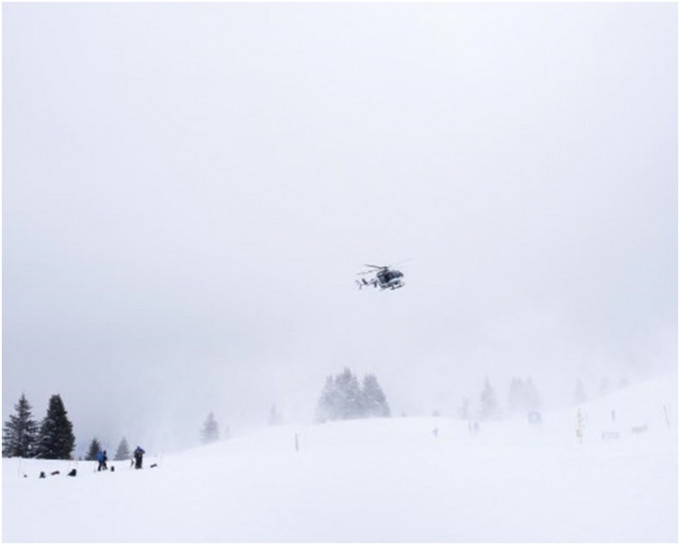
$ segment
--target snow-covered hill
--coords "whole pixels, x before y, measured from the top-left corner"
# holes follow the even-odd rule
[[[114,461],[115,472],[96,473],[92,462],[55,462],[40,460],[3,460],[3,542],[385,542],[575,542],[665,542],[678,540],[677,378],[671,377],[642,383],[580,407],[585,426],[582,444],[576,439],[576,408],[543,415],[541,425],[529,425],[524,418],[481,425],[479,433],[471,433],[466,422],[444,418],[399,418],[343,422],[313,426],[280,426],[163,458],[148,458],[141,472]],[[74,466],[78,472],[75,478],[65,475]],[[41,470],[49,475],[39,480]]]

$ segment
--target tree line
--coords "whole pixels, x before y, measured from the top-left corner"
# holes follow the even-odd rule
[[[371,374],[365,375],[361,383],[358,378],[349,368],[345,368],[342,373],[328,376],[317,404],[316,417],[318,422],[361,418],[390,417],[390,409],[385,395],[375,375]]]
[[[54,459],[70,459],[75,445],[75,437],[73,433],[73,426],[69,418],[60,395],[54,395],[50,397],[46,415],[39,424],[33,417],[31,406],[23,393],[15,407],[15,414],[9,416],[9,420],[4,423],[2,453],[3,457],[12,457]]]
[[[390,408],[383,390],[374,374],[366,374],[361,381],[349,368],[345,368],[341,373],[328,376],[322,389],[316,408],[316,421],[321,423],[329,421],[364,418],[381,417],[389,417],[391,413]],[[220,440],[219,425],[215,418],[214,413],[210,411],[200,431],[200,440],[204,445]],[[269,425],[276,425],[281,424],[283,419],[276,406],[272,405],[269,414]],[[224,438],[231,436],[227,425]]]
[[[507,401],[504,411],[496,391],[489,379],[485,378],[482,389],[475,404],[471,398],[465,398],[458,410],[458,417],[464,420],[486,421],[497,419],[504,415],[526,414],[540,411],[542,407],[542,399],[531,377],[525,379],[513,377],[509,386],[507,396]]]
[[[39,423],[32,417],[32,408],[23,393],[15,407],[15,411],[3,425],[2,457],[13,457],[55,459],[70,459],[75,446],[73,428],[60,395],[50,396],[46,416]],[[376,417],[391,417],[391,411],[384,392],[374,374],[366,374],[361,381],[349,368],[345,368],[341,373],[327,376],[317,403],[315,415],[317,422]],[[460,419],[484,421],[497,419],[504,415],[527,414],[540,411],[542,407],[542,399],[531,377],[525,379],[513,377],[508,389],[506,405],[502,407],[495,389],[487,377],[477,398],[464,398],[457,415]],[[219,426],[212,411],[206,419],[200,433],[202,443],[207,444],[220,439]],[[119,444],[113,460],[125,460],[130,458],[130,450],[127,439],[123,438]],[[583,382],[579,379],[575,387],[574,404],[581,404],[588,399]],[[95,460],[103,445],[94,437],[85,456],[85,460]],[[282,418],[273,404],[269,416],[269,425],[281,424]],[[600,394],[606,393],[614,387],[609,379],[603,379],[600,385]],[[627,386],[627,379],[621,378],[617,387]],[[222,437],[229,438],[230,432],[227,426]]]
[[[132,456],[127,438],[123,437],[120,442],[114,456],[113,460],[117,461],[130,460]],[[88,461],[94,461],[98,460],[98,454],[103,451],[103,448],[96,436],[91,442],[84,459]]]
[[[50,397],[46,414],[42,421],[38,422],[33,416],[33,408],[23,393],[14,408],[15,411],[3,425],[2,449],[2,457],[36,458],[60,460],[71,459],[75,444],[75,436],[73,432],[73,427],[60,395],[54,395]],[[114,460],[129,460],[131,455],[127,440],[123,437],[114,456]],[[103,449],[98,439],[94,437],[85,456],[85,460],[97,460],[98,453]]]
[[[476,420],[481,421],[498,419],[504,416],[513,416],[519,414],[527,415],[538,412],[543,408],[543,400],[531,377],[525,379],[513,377],[509,385],[504,404],[491,383],[487,376],[480,392],[477,397],[465,397],[458,409],[458,417],[465,420]],[[606,376],[600,381],[598,395],[605,395],[617,389],[628,386],[628,380],[623,376],[615,383]],[[585,403],[591,398],[588,394],[583,380],[579,378],[576,382],[572,398],[573,405],[579,405]]]

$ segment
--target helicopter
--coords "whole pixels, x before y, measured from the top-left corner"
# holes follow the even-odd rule
[[[404,286],[403,273],[396,269],[390,268],[393,266],[382,266],[366,264],[364,266],[371,269],[356,274],[363,276],[375,273],[375,277],[370,279],[363,278],[355,281],[360,289],[370,286],[376,287],[382,290],[388,289],[393,290],[400,288]]]

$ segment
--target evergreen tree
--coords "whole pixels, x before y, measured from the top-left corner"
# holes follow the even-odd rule
[[[526,413],[540,410],[541,406],[541,401],[540,396],[531,378],[524,380],[514,377],[511,383],[508,394],[508,409],[510,413],[522,412]]]
[[[92,461],[97,461],[99,452],[102,450],[101,445],[97,439],[98,438],[94,438],[90,444],[89,448],[85,457],[85,460]]]
[[[126,460],[130,460],[131,456],[128,442],[124,436],[120,442],[114,457],[114,460],[119,461]]]
[[[322,392],[317,405],[316,418],[318,422],[325,422],[329,420],[336,420],[339,414],[340,398],[335,378],[330,374],[326,379]]]
[[[531,377],[529,377],[524,385],[524,403],[525,407],[528,412],[532,412],[539,411],[542,407],[542,402],[540,394],[535,386]]]
[[[588,398],[586,394],[584,385],[581,379],[578,379],[576,385],[574,395],[574,402],[576,405],[581,404],[587,402]]]
[[[16,415],[10,415],[9,420],[4,423],[2,445],[2,457],[19,457],[26,458],[33,457],[37,437],[38,425],[32,416],[32,409],[23,392],[15,407]]]
[[[495,419],[500,416],[500,411],[494,390],[491,386],[489,379],[486,377],[483,389],[480,396],[480,420],[486,420]]]
[[[378,382],[374,374],[369,374],[364,377],[362,388],[362,402],[363,416],[368,417],[390,417],[390,409],[383,391]]]
[[[320,423],[330,420],[339,420],[368,417],[390,417],[390,409],[383,391],[374,375],[370,374],[364,377],[363,383],[360,387],[358,378],[353,374],[349,368],[345,368],[342,373],[334,376],[330,375],[327,378],[317,405],[316,418]]]
[[[216,421],[212,412],[210,412],[204,424],[201,434],[202,443],[206,444],[211,443],[219,439],[219,427]]]
[[[68,418],[62,399],[59,395],[54,395],[50,398],[48,406],[47,414],[40,426],[37,442],[36,457],[44,459],[70,459],[75,445],[75,440],[72,424]]]
[[[340,396],[339,419],[351,419],[360,417],[364,414],[363,398],[358,379],[347,367],[343,372],[336,377],[336,385]]]

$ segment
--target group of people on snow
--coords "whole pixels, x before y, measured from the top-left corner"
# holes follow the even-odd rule
[[[143,465],[143,457],[145,453],[145,450],[139,446],[137,446],[132,455],[130,467],[134,467],[136,469],[142,469]],[[100,450],[97,455],[98,466],[97,471],[108,470],[107,464],[108,460],[107,451],[105,450]]]

